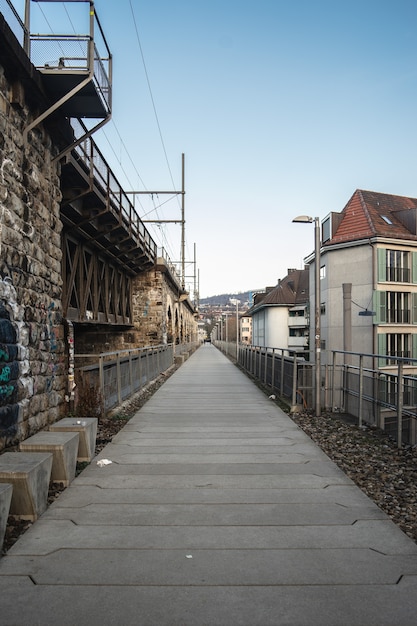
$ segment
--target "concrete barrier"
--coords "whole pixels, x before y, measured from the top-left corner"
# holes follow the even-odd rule
[[[52,453],[34,452],[6,452],[0,456],[0,483],[13,484],[13,489],[10,507],[10,514],[20,518],[34,521],[47,509],[47,500],[52,467],[53,457]]]
[[[58,432],[42,431],[20,443],[19,449],[23,452],[49,452],[53,454],[53,460],[51,474],[51,481],[55,483],[61,483],[66,487],[71,483],[75,475],[79,444],[79,432]]]
[[[6,483],[0,485],[0,557],[1,555],[1,546],[3,545],[7,523],[7,521],[9,514],[13,488],[12,484]]]
[[[98,418],[82,417],[80,418],[65,418],[49,426],[49,430],[52,432],[62,431],[60,432],[79,432],[79,444],[77,460],[81,462],[90,462],[95,454],[95,448],[97,432]]]

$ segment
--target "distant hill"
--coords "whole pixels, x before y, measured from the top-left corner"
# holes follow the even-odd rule
[[[224,306],[230,303],[230,299],[237,299],[240,303],[244,304],[249,303],[249,306],[252,302],[253,294],[262,290],[252,290],[254,291],[249,291],[237,293],[229,293],[212,296],[205,298],[201,298],[199,301],[200,305],[220,306]]]

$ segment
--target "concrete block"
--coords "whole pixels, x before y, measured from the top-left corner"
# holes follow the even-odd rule
[[[12,496],[13,488],[12,484],[6,483],[0,485],[0,557],[1,555],[1,546],[3,545],[5,534]]]
[[[77,460],[81,462],[90,462],[95,454],[95,448],[97,432],[98,418],[82,417],[80,418],[65,418],[49,426],[49,430],[53,432],[59,431],[70,432],[79,432],[79,447]]]
[[[10,514],[25,519],[35,521],[46,509],[53,457],[52,453],[34,452],[6,452],[0,456],[0,483],[8,483],[13,485],[13,490],[10,507]]]
[[[79,444],[79,432],[54,432],[42,431],[20,443],[19,449],[23,452],[49,452],[53,454],[53,459],[51,475],[51,482],[60,483],[67,487],[71,483],[75,475]]]

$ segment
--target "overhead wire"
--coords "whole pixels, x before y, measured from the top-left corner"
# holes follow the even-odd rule
[[[136,38],[141,57],[148,89],[153,110],[163,151],[171,182],[173,189],[175,189],[175,185],[168,157],[166,148],[158,115],[152,90],[148,72],[140,37],[135,14],[133,9],[132,0],[129,0],[130,9],[131,9],[132,18],[135,30]],[[178,195],[177,200],[178,202]]]
[[[175,189],[175,184],[170,166],[168,157],[163,136],[155,103],[146,64],[142,47],[135,15],[133,9],[132,0],[129,0],[129,3],[132,15],[136,36],[137,41],[140,52],[141,57],[149,92],[152,105],[158,130],[160,139],[168,169],[173,187]]]
[[[153,94],[144,55],[132,2],[132,0],[129,0],[130,7],[137,41],[143,66],[152,106],[164,155],[173,189],[175,189],[175,185],[172,172],[169,161]],[[111,119],[112,124],[123,148],[137,176],[145,191],[149,191],[148,190],[124,141],[115,122]],[[112,144],[104,129],[100,129],[106,139],[129,185],[133,187],[128,174],[123,166],[121,158],[117,154]],[[172,244],[167,235],[166,228],[162,228],[162,224],[154,224],[158,227],[159,235],[166,248],[171,256],[173,255]],[[141,215],[145,217],[156,211],[157,219],[161,221],[159,216],[158,209],[172,200],[172,197],[155,206],[154,195],[150,192],[153,208],[149,211]],[[77,33],[74,24],[64,2],[62,4],[74,34]],[[51,25],[40,4],[38,6],[48,27],[53,30]],[[145,210],[139,198],[138,202],[143,213]],[[178,195],[176,195],[177,200],[178,202]]]

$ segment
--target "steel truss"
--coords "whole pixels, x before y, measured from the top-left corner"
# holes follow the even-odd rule
[[[125,273],[123,269],[111,264],[106,257],[64,232],[62,242],[63,258],[62,262],[63,276],[63,313],[64,317],[74,322],[82,322],[127,325],[132,324],[131,301],[131,277]]]

